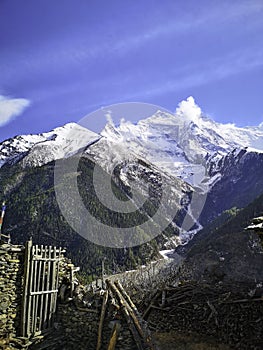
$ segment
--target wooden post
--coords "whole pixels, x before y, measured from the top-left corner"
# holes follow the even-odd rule
[[[107,350],[115,350],[116,345],[118,336],[120,329],[120,324],[116,322],[113,329],[110,340],[108,346]]]
[[[154,350],[155,346],[152,340],[149,332],[142,327],[143,323],[143,320],[138,311],[135,305],[120,283],[119,284],[117,280],[114,287],[112,284],[111,286],[117,295],[122,305],[126,308],[134,323],[139,334],[142,338],[144,342],[148,349]],[[126,298],[128,301],[124,300]]]
[[[44,314],[43,325],[43,329],[47,329],[48,327],[48,310],[49,298],[49,294],[47,293],[45,294],[44,295]],[[46,287],[45,289],[47,292],[50,288],[50,270],[51,260],[50,262],[51,256],[51,246],[48,247],[48,252],[47,269]]]
[[[51,270],[51,291],[56,290],[55,286],[56,282],[56,252],[57,254],[56,246],[54,246],[53,249],[53,257],[54,261],[52,261]],[[54,298],[56,297],[55,293],[57,292],[52,292],[50,296],[49,310],[48,313],[49,313],[48,318],[48,327],[49,329],[52,325],[54,309]]]
[[[43,263],[42,276],[42,281],[40,291],[44,291],[45,290],[46,272],[46,262],[47,262],[46,258],[47,252],[47,248],[45,245],[44,249],[42,245],[41,247],[42,255],[44,259],[45,259]],[[44,322],[43,318],[44,312],[44,306],[45,298],[43,293],[41,294],[40,303],[40,316],[39,329],[42,329],[42,326]]]
[[[21,328],[21,333],[23,337],[27,336],[26,332],[27,316],[27,312],[28,292],[29,277],[30,271],[30,263],[32,246],[32,242],[31,240],[26,242],[25,250],[24,265],[24,281],[23,286],[22,307]]]
[[[73,266],[70,266],[70,295],[71,299],[73,297],[74,283],[74,279]]]
[[[142,339],[138,333],[138,332],[131,317],[125,304],[122,297],[119,297],[116,287],[112,285],[112,283],[108,280],[106,280],[106,282],[108,286],[112,291],[115,295],[117,295],[121,306],[121,310],[122,310],[127,323],[130,330],[132,334],[137,346],[139,350],[144,350],[144,345],[143,347]]]
[[[138,320],[132,309],[124,298],[121,293],[117,288],[118,287],[114,286],[110,281],[109,284],[110,287],[117,296],[121,304],[125,307],[132,318],[137,329],[140,335],[143,337],[143,332]]]
[[[32,269],[31,274],[33,274],[32,281],[32,290],[31,288],[30,293],[32,300],[32,310],[31,329],[31,333],[34,334],[35,334],[35,322],[36,316],[37,302],[36,304],[37,295],[32,295],[32,292],[37,292],[37,279],[38,265],[38,261],[36,260],[34,260],[34,255],[37,255],[38,249],[38,245],[32,247]]]
[[[104,295],[103,300],[101,312],[101,315],[99,325],[98,333],[98,337],[96,350],[100,350],[101,346],[101,340],[103,324],[105,316],[107,303],[108,299],[108,291],[107,289]]]
[[[36,327],[36,331],[39,332],[41,331],[40,326],[40,309],[41,305],[40,300],[40,296],[38,296],[37,299],[37,303],[38,307],[37,312],[37,317],[35,327]],[[41,289],[41,280],[43,265],[43,260],[40,260],[39,263],[38,280],[37,290],[40,291]],[[39,253],[42,258],[43,251],[43,247],[42,244],[39,248]]]
[[[127,294],[125,290],[119,281],[117,281],[119,280],[115,281],[115,284],[119,289],[123,295],[126,299],[130,306],[138,316],[139,313],[137,307],[135,305],[128,294]]]
[[[0,240],[1,242],[2,237],[7,238],[8,238],[8,244],[10,243],[9,238],[10,240],[10,235],[8,236],[2,234],[2,226],[5,214],[6,207],[5,202],[4,200],[2,204],[2,209],[0,217]]]
[[[59,273],[61,258],[61,254],[62,248],[60,247],[59,246],[58,259],[56,267],[56,278],[55,289],[58,290],[59,278]],[[54,307],[53,305],[54,309],[53,308],[55,314],[56,311],[57,301],[57,295],[58,297],[57,293],[55,294]]]
[[[105,256],[102,260],[102,289],[105,289]]]
[[[162,292],[162,296],[161,307],[164,307],[165,305],[166,296],[166,292],[164,289]]]
[[[34,333],[39,333],[40,331],[40,311],[39,307],[40,301],[40,296],[39,293],[36,297],[36,308],[34,324]],[[43,262],[44,261],[40,260],[38,262],[38,268],[37,275],[38,273],[37,280],[36,291],[39,292],[40,290],[41,277],[42,275]],[[41,256],[42,258],[42,254],[43,246],[41,245],[40,247],[36,246],[37,247],[36,254]]]

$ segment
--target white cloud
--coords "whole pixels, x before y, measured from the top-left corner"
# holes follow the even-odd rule
[[[198,124],[201,114],[202,113],[200,108],[195,102],[194,98],[191,96],[190,95],[187,99],[180,102],[177,109],[176,110],[176,115],[181,116],[190,120]]]
[[[22,114],[25,109],[26,108],[30,105],[30,101],[26,99],[20,98],[12,98],[0,95],[0,126],[7,124],[16,117],[21,114]]]

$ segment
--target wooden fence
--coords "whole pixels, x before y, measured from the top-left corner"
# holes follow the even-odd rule
[[[25,259],[24,284],[22,307],[22,313],[21,332],[23,337],[31,337],[36,336],[45,332],[52,328],[54,320],[54,314],[56,310],[56,306],[58,289],[59,267],[61,259],[62,248],[60,248],[49,246],[33,246],[31,241],[26,242]]]

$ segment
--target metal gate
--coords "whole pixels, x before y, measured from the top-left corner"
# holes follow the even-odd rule
[[[56,248],[58,247],[32,245],[32,241],[26,242],[25,257],[24,286],[22,305],[22,317],[21,332],[23,337],[30,337],[39,335],[52,328],[54,320],[54,314],[56,310],[56,306],[58,289],[59,265],[61,258],[62,248]]]

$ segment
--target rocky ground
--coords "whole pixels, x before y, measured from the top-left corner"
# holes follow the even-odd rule
[[[206,336],[202,336],[196,333],[183,333],[179,332],[159,333],[159,332],[154,334],[154,338],[159,349],[162,350],[221,350],[230,350],[230,347],[224,344],[219,344],[217,339],[210,337]]]

